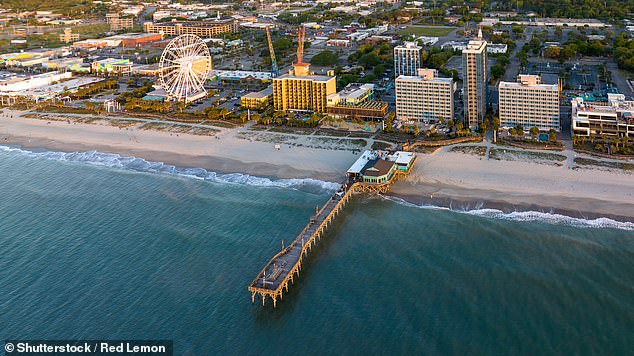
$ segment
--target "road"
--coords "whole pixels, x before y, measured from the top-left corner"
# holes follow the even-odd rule
[[[627,83],[627,79],[629,78],[628,74],[624,72],[619,69],[616,63],[612,58],[606,63],[606,67],[611,73],[611,77],[612,81],[618,88],[620,93],[624,94],[626,97],[630,98],[634,97],[634,93]]]
[[[516,47],[510,55],[510,63],[507,65],[506,70],[502,78],[503,81],[514,82],[516,79],[520,69],[520,61],[516,56],[523,46],[532,39],[534,29],[530,28],[526,30],[526,34],[525,39],[516,41]]]

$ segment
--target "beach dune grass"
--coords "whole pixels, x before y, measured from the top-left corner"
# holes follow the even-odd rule
[[[630,163],[613,161],[604,161],[577,157],[579,158],[575,158],[574,163],[579,166],[583,167],[596,168],[600,168],[617,169],[627,171],[634,171],[634,164]]]

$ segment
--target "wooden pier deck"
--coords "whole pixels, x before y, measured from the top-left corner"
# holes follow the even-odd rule
[[[278,299],[282,299],[284,288],[288,293],[288,284],[294,282],[294,278],[299,277],[303,259],[322,236],[349,200],[358,183],[351,183],[347,182],[342,185],[344,189],[333,194],[325,204],[319,209],[299,235],[286,247],[271,259],[247,288],[252,294],[253,303],[257,294],[261,295],[263,306],[267,296],[271,298],[275,307]]]
[[[251,283],[248,288],[252,295],[252,303],[255,302],[256,295],[260,295],[264,306],[267,297],[271,298],[275,308],[278,300],[282,300],[284,291],[288,292],[289,283],[294,283],[294,279],[299,277],[302,267],[303,258],[311,251],[313,247],[321,238],[335,219],[342,211],[354,192],[387,193],[394,182],[410,173],[412,166],[406,171],[396,171],[387,182],[380,184],[370,184],[359,181],[346,180],[338,191],[334,193],[324,205],[316,213],[296,238],[273,257],[259,273]]]

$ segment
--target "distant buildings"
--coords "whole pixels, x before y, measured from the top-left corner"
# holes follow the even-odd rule
[[[560,132],[559,92],[558,84],[542,84],[540,76],[534,75],[519,75],[517,82],[500,82],[498,86],[499,98],[499,112],[500,126],[509,128],[521,125],[527,129],[531,127],[536,127],[544,132],[553,129]]]
[[[158,77],[161,73],[166,71],[165,68],[161,69],[159,65],[160,64],[149,64],[147,65],[136,65],[132,66],[131,71],[130,73],[133,75]]]
[[[448,41],[442,45],[441,49],[450,49],[456,51],[462,51],[468,48],[468,42],[454,41]],[[500,54],[507,53],[509,47],[505,44],[493,44],[487,43],[486,52],[492,54]]]
[[[419,41],[425,45],[430,46],[435,44],[439,41],[439,37],[420,36],[420,37],[415,38],[418,43]]]
[[[210,70],[209,76],[211,80],[218,80],[222,82],[229,82],[252,81],[260,81],[264,82],[269,81],[273,78],[270,72],[244,71],[220,70]]]
[[[213,37],[220,34],[236,32],[238,28],[237,23],[232,19],[218,19],[220,20],[189,22],[178,22],[156,23],[148,22],[144,23],[144,31],[150,33],[161,33],[166,36],[176,36],[184,34],[191,34],[203,37]]]
[[[402,75],[398,77],[395,82],[396,92],[396,116],[399,120],[410,121],[422,121],[427,123],[431,121],[436,121],[442,119],[453,119],[454,94],[454,84],[452,78],[439,78],[436,69],[419,69],[416,76],[408,76]]]
[[[476,129],[482,122],[486,112],[486,98],[487,84],[486,61],[486,52],[487,42],[483,40],[480,32],[478,37],[468,43],[467,48],[462,51],[463,85],[464,115],[465,125],[472,129]]]
[[[11,92],[18,92],[37,88],[52,84],[52,83],[68,79],[72,77],[72,73],[69,72],[63,73],[50,72],[37,75],[27,76],[12,73],[0,72],[0,94]]]
[[[417,74],[417,70],[421,65],[421,52],[422,48],[413,42],[406,42],[405,44],[394,48],[394,63],[395,77],[402,75],[406,75],[413,76]]]
[[[16,98],[20,97],[35,101],[51,99],[60,96],[60,94],[75,91],[79,88],[103,81],[105,78],[85,77],[72,78],[72,73],[68,72],[51,72],[35,75],[24,75],[4,72],[0,72],[0,104],[5,104],[9,105],[15,102]]]
[[[72,28],[65,28],[62,35],[60,33],[59,38],[60,42],[67,43],[71,43],[79,40],[79,34],[76,34],[72,33]]]
[[[295,63],[292,73],[273,78],[273,105],[276,110],[285,111],[316,112],[325,113],[327,104],[327,96],[336,92],[336,77],[330,76],[313,75],[309,70],[309,65],[306,63]]]
[[[330,39],[326,41],[326,46],[335,47],[350,47],[352,46],[352,42],[350,40],[344,39]]]
[[[106,21],[110,26],[110,31],[118,31],[133,28],[134,22],[132,17],[122,17],[117,13],[107,13],[106,16]]]
[[[604,135],[612,137],[634,137],[634,101],[626,101],[624,94],[608,94],[608,102],[588,102],[583,100],[583,98],[576,98],[572,100],[572,134],[580,136],[589,136],[594,135],[599,136]]]
[[[162,40],[162,34],[146,33],[126,33],[128,34],[123,34],[96,39],[88,39],[73,43],[73,47],[77,49],[89,49],[107,47],[117,47],[134,48],[148,43],[160,41]]]
[[[455,41],[449,41],[444,43],[441,47],[443,49],[450,49],[454,51],[461,51],[467,48],[467,42]]]
[[[575,19],[553,18],[536,18],[523,21],[507,20],[497,21],[503,25],[537,26],[538,27],[579,27],[600,28],[609,27],[610,25],[595,19]]]
[[[101,60],[95,61],[91,63],[91,71],[94,73],[115,73],[125,75],[130,75],[133,63],[128,59],[105,58]]]
[[[507,53],[508,47],[506,44],[488,44],[486,50],[487,48],[487,53],[494,54],[500,54]]]

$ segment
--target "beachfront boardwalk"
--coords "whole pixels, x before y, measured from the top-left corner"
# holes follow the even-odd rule
[[[248,288],[252,295],[253,304],[257,295],[261,296],[263,306],[267,297],[271,298],[275,308],[278,300],[282,300],[284,291],[288,293],[289,283],[294,283],[294,279],[299,277],[302,267],[303,258],[311,251],[346,205],[354,192],[373,192],[384,193],[388,191],[395,180],[410,173],[416,156],[403,152],[392,157],[392,161],[387,161],[371,151],[366,151],[349,170],[347,179],[341,186],[311,218],[306,226],[293,241],[274,256],[259,273],[251,283]]]

